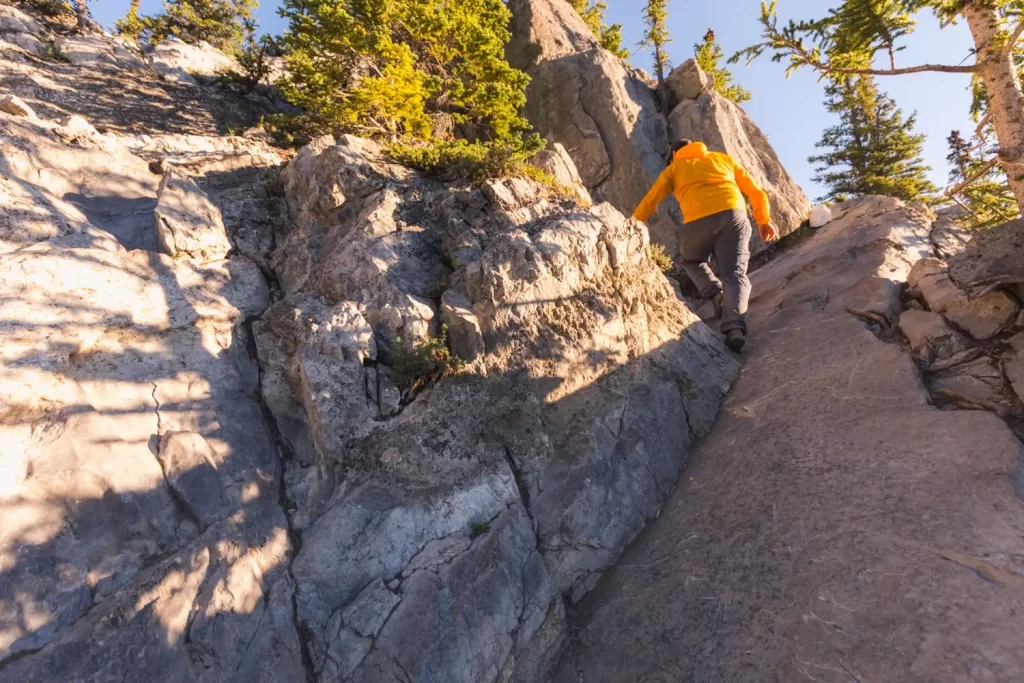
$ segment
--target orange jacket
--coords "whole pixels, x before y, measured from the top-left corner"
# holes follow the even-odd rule
[[[671,163],[661,174],[651,189],[635,210],[633,217],[640,221],[647,221],[663,200],[672,192],[679,202],[686,224],[717,213],[731,209],[747,212],[743,194],[749,199],[754,211],[754,217],[758,225],[767,225],[771,220],[769,201],[767,194],[749,175],[746,170],[725,153],[709,152],[704,143],[694,142],[677,151]]]

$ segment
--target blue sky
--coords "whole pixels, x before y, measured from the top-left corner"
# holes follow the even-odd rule
[[[753,100],[743,106],[768,136],[788,170],[812,197],[822,194],[821,188],[811,181],[813,170],[806,161],[823,129],[834,122],[823,106],[823,88],[811,70],[801,70],[786,80],[783,66],[763,57],[748,68],[738,64],[733,69],[737,81],[753,93]],[[939,187],[946,185],[946,138],[952,129],[972,130],[969,114],[969,76],[954,74],[918,74],[880,79],[880,87],[890,93],[906,113],[918,111],[917,130],[926,134],[925,159],[932,168],[931,178]],[[693,47],[709,28],[713,28],[727,55],[758,40],[760,0],[670,0],[669,30],[673,38],[668,50],[674,64],[692,57]],[[965,25],[954,25],[940,31],[938,23],[929,13],[921,16],[917,32],[907,40],[907,48],[899,57],[900,67],[923,63],[957,63],[969,58],[970,36]],[[640,12],[641,0],[608,0],[607,22],[623,24],[624,43],[633,51],[633,64],[650,71],[650,56],[638,45],[644,29]],[[818,17],[825,13],[822,0],[778,0],[782,20]],[[94,19],[107,26],[126,12],[130,0],[92,0]],[[277,14],[278,0],[264,0],[257,12],[263,30],[276,35],[285,26]],[[142,13],[156,13],[161,5],[160,0],[142,0]]]

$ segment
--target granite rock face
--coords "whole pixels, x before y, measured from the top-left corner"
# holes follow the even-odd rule
[[[295,457],[286,465],[285,488],[303,543],[293,566],[299,620],[312,636],[311,657],[318,680],[384,681],[405,672],[414,680],[544,680],[567,636],[562,596],[578,601],[658,510],[694,440],[708,430],[737,367],[716,336],[677,300],[669,284],[648,257],[646,230],[605,203],[590,209],[550,196],[545,187],[525,179],[490,181],[479,189],[443,186],[387,162],[375,145],[359,138],[323,138],[300,151],[283,175],[290,222],[271,260],[287,295],[265,315],[257,330],[265,399]],[[407,367],[409,352],[436,342],[444,329],[449,346],[469,364],[454,377],[418,376]]]
[[[578,15],[565,0],[513,0],[508,4],[513,16],[510,30],[513,36],[506,51],[511,64],[531,75],[526,114],[537,131],[553,142],[562,144],[579,170],[580,177],[596,202],[608,202],[625,215],[630,215],[667,164],[672,140],[683,138],[704,141],[711,150],[731,153],[764,187],[772,200],[773,218],[783,236],[796,229],[807,219],[811,206],[805,195],[785,170],[766,137],[738,106],[713,92],[710,80],[691,59],[673,71],[659,91],[653,90],[645,76],[602,48]],[[676,200],[670,197],[648,222],[651,238],[673,256],[678,250],[677,228],[682,219]],[[753,248],[758,252],[763,246],[755,232]]]

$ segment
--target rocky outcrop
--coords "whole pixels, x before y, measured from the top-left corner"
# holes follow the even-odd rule
[[[588,210],[555,198],[532,180],[490,181],[481,189],[445,187],[387,162],[374,144],[354,138],[324,138],[301,150],[283,175],[293,227],[280,236],[272,262],[287,296],[271,308],[257,329],[265,398],[293,454],[284,478],[294,526],[302,530],[301,550],[293,564],[299,620],[312,636],[310,653],[317,680],[390,680],[396,676],[457,681],[543,681],[566,637],[562,596],[578,601],[660,507],[693,441],[708,430],[736,367],[714,335],[683,306],[647,255],[647,232],[605,203]],[[472,363],[436,384],[436,369],[409,365],[423,347],[436,349],[444,324],[451,347]]]
[[[576,164],[583,182],[596,202],[606,201],[629,216],[666,166],[671,140],[685,137],[704,141],[713,150],[727,152],[743,164],[766,189],[772,201],[773,217],[783,236],[796,229],[807,219],[811,204],[781,164],[765,136],[738,106],[710,91],[710,80],[691,60],[674,70],[658,95],[640,74],[601,47],[580,18],[565,0],[513,0],[508,4],[514,18],[510,27],[512,38],[507,51],[510,63],[531,75],[526,114],[535,128],[548,139],[563,145]],[[675,199],[670,199],[648,223],[652,239],[673,255],[678,251],[677,226],[681,219]],[[757,251],[763,246],[755,234],[754,246]],[[673,112],[667,119],[662,112]]]
[[[44,43],[41,39],[44,33],[43,28],[35,19],[14,6],[3,4],[0,8],[0,49],[15,50],[22,50],[34,54],[40,54],[44,48]]]
[[[99,33],[62,36],[54,41],[54,48],[66,60],[72,64],[80,66],[105,66],[130,69],[142,69],[145,65],[141,58],[131,49],[128,42]],[[139,51],[136,45],[134,51]]]
[[[234,59],[204,41],[196,45],[189,44],[175,38],[168,38],[153,46],[146,54],[146,62],[165,80],[184,85],[197,85],[196,76],[215,76],[233,70],[238,70],[238,66]]]
[[[979,297],[972,299],[955,284],[949,275],[947,265],[938,259],[931,258],[918,261],[908,278],[908,283],[912,291],[924,300],[932,311],[944,315],[946,319],[978,340],[986,340],[1015,323],[1019,308],[1015,300],[1003,291],[990,291]]]
[[[61,122],[0,114],[0,192],[0,285],[6,294],[0,304],[0,549],[9,560],[0,567],[0,681],[182,680],[213,681],[292,681],[304,678],[301,644],[294,620],[288,522],[279,503],[281,469],[273,435],[258,401],[259,369],[250,354],[247,322],[267,309],[270,293],[259,267],[244,257],[225,258],[225,248],[193,261],[156,254],[155,215],[159,176],[116,135],[102,135],[80,116]],[[193,225],[192,204],[177,205],[179,219]],[[225,160],[208,158],[207,171]]]
[[[667,125],[654,92],[627,64],[602,48],[570,5],[562,0],[514,0],[508,4],[514,18],[510,27],[512,38],[507,50],[510,64],[527,72],[532,79],[527,91],[526,115],[537,131],[551,141],[562,144],[572,158],[584,183],[596,202],[609,202],[618,210],[629,216],[664,168],[670,144]],[[652,239],[674,252],[678,249],[671,200],[649,221]]]
[[[707,88],[698,89],[700,67],[690,60],[674,70],[666,81],[668,90],[672,95],[668,102],[677,102],[668,117],[672,138],[699,140],[705,143],[710,150],[727,153],[743,166],[768,194],[772,211],[772,218],[782,237],[794,231],[807,220],[811,206],[805,194],[785,169],[765,135],[738,105]],[[755,253],[764,247],[756,230],[753,238]]]
[[[575,163],[563,145],[559,143],[551,143],[546,149],[539,152],[529,160],[530,164],[550,175],[558,184],[574,193],[579,201],[586,206],[593,204],[592,197],[583,182],[576,167]]]
[[[905,312],[902,291],[914,262],[931,255],[931,217],[891,199],[873,197],[849,203],[841,217],[751,275],[754,289],[743,369],[710,435],[696,448],[682,482],[660,516],[573,615],[579,636],[554,681],[599,683],[632,680],[796,681],[801,680],[1017,680],[1024,671],[1020,624],[1006,606],[1024,598],[1020,560],[1013,555],[1023,531],[1021,478],[1024,450],[1005,422],[983,410],[958,410],[935,399],[891,324]],[[960,390],[991,393],[1002,385],[992,362],[968,363],[971,379],[941,376]]]

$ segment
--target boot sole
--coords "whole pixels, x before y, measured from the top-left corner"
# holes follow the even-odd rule
[[[745,346],[746,341],[744,337],[740,336],[742,337],[737,337],[727,340],[727,345],[732,351],[736,353],[740,353]]]

